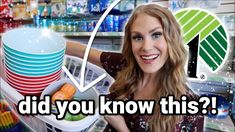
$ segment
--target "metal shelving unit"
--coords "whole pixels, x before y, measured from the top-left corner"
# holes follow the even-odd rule
[[[90,37],[92,33],[93,32],[59,32],[59,34],[61,34],[63,36],[78,37]],[[122,37],[124,35],[123,32],[97,32],[96,35],[98,37]]]

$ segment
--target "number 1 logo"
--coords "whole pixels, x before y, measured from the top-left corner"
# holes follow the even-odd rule
[[[216,72],[223,64],[226,58],[228,52],[229,46],[227,33],[222,25],[216,17],[210,13],[204,10],[198,9],[183,9],[177,12],[176,12],[175,16],[177,20],[181,27],[181,29],[183,33],[183,37],[184,43],[188,45],[189,47],[189,56],[187,73],[189,77],[197,78],[197,64],[198,54],[201,58],[209,68],[210,72]]]

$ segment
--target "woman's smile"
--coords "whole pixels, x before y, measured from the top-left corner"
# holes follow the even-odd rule
[[[143,63],[147,64],[151,64],[154,60],[155,62],[159,56],[159,54],[150,54],[148,55],[141,55],[140,58],[142,59]]]

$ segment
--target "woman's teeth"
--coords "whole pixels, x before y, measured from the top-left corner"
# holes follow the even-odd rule
[[[151,60],[155,59],[160,55],[152,55],[150,56],[141,56],[142,59],[147,60]]]

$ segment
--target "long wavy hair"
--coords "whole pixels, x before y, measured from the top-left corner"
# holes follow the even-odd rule
[[[163,66],[159,71],[156,80],[158,82],[156,88],[155,99],[156,103],[153,115],[148,120],[150,131],[154,132],[157,131],[162,132],[164,131],[169,132],[174,131],[176,124],[180,121],[181,117],[180,116],[166,115],[162,115],[160,112],[160,108],[157,102],[159,101],[160,97],[164,96],[173,95],[176,99],[180,99],[181,95],[185,95],[187,90],[186,79],[186,75],[184,69],[185,61],[186,63],[187,54],[182,42],[181,30],[179,25],[174,17],[171,12],[164,8],[155,4],[148,4],[146,5],[142,5],[136,8],[133,12],[125,26],[125,33],[123,42],[122,53],[126,60],[127,64],[123,70],[118,73],[116,80],[110,89],[111,94],[113,92],[118,95],[118,99],[123,99],[132,95],[137,89],[138,82],[142,79],[144,73],[143,72],[136,61],[131,49],[131,27],[138,15],[143,13],[156,18],[160,20],[163,28],[163,32],[165,39],[167,43],[168,51],[168,58]]]

